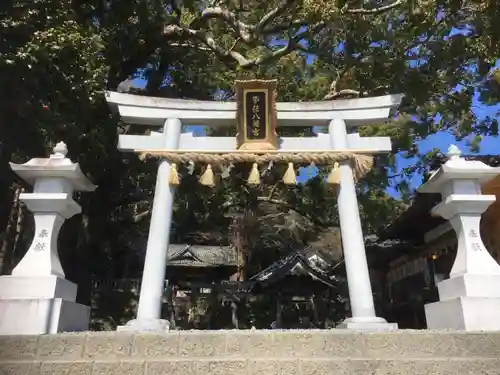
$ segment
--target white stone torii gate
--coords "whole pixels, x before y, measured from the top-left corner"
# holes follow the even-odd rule
[[[111,92],[106,92],[106,99],[113,110],[119,113],[123,121],[127,123],[163,127],[163,133],[153,132],[149,135],[119,135],[118,149],[127,152],[174,150],[233,152],[237,150],[236,137],[204,137],[182,132],[182,125],[207,126],[224,126],[236,124],[237,102],[224,102],[158,98]],[[308,102],[276,102],[277,126],[311,126],[328,127],[328,134],[321,133],[309,138],[293,137],[279,138],[279,151],[352,151],[361,150],[365,153],[387,153],[392,150],[390,137],[360,137],[358,133],[348,133],[349,128],[354,129],[358,126],[388,119],[400,104],[403,95],[389,95],[378,97],[332,101]],[[376,316],[366,255],[352,168],[349,161],[339,162],[340,182],[338,193],[338,207],[352,315],[340,326],[347,328],[366,330],[389,330],[398,328],[396,324],[387,323],[385,319]],[[121,329],[139,331],[162,331],[168,329],[168,322],[161,319],[161,310],[175,186],[169,186],[170,163],[162,160],[159,165],[137,315],[137,319],[130,321]]]

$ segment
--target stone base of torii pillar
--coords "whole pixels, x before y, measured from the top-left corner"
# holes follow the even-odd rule
[[[49,334],[66,331],[83,331],[88,329],[89,324],[90,308],[76,302],[77,285],[65,279],[65,275],[58,256],[57,241],[60,229],[65,220],[79,213],[82,209],[72,198],[73,191],[91,191],[96,188],[82,173],[77,163],[73,163],[65,157],[67,151],[65,143],[59,143],[50,158],[35,158],[24,164],[11,164],[11,169],[29,184],[34,186],[34,192],[21,194],[20,199],[34,215],[35,227],[35,234],[31,245],[20,262],[12,271],[12,275],[0,276],[0,335],[28,335]]]
[[[480,233],[480,217],[495,200],[494,195],[481,195],[481,185],[500,174],[500,168],[492,168],[481,162],[466,160],[460,157],[460,151],[455,146],[451,146],[448,153],[449,159],[419,190],[424,193],[440,192],[444,201],[433,208],[432,212],[450,221],[457,235],[458,240],[457,255],[450,274],[450,278],[439,283],[438,288],[440,302],[424,305],[428,329],[451,329],[471,331],[500,331],[500,266],[493,258],[484,246]]]

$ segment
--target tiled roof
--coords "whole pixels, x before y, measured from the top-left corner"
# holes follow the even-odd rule
[[[271,265],[267,268],[250,278],[250,281],[258,282],[263,285],[271,284],[289,274],[294,275],[306,274],[319,281],[325,284],[333,287],[338,284],[338,278],[333,274],[329,274],[327,269],[332,267],[332,265],[322,259],[318,255],[312,256],[308,256],[304,250],[299,250],[292,253]]]
[[[201,267],[233,266],[237,266],[237,257],[235,249],[230,246],[213,246],[199,245],[173,244],[168,247],[167,255],[168,259],[167,266]]]

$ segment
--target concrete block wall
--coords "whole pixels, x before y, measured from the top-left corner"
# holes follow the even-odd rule
[[[389,333],[359,333],[331,330],[294,331],[183,331],[164,334],[138,334],[107,332],[95,332],[38,336],[0,336],[0,375],[7,375],[243,375],[292,375],[395,374],[441,374],[500,375],[500,333],[470,333],[415,331],[401,331]]]

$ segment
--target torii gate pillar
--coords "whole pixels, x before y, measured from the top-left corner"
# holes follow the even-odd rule
[[[345,320],[338,328],[346,328],[358,330],[385,330],[397,330],[397,324],[388,322],[384,319],[376,316],[369,272],[359,211],[357,196],[352,168],[349,161],[340,162],[340,182],[337,192],[337,201],[342,241],[344,252],[344,259],[346,270],[352,317]],[[329,123],[329,133],[333,150],[341,150],[349,148],[345,120],[335,119]]]
[[[164,291],[168,247],[170,240],[170,231],[172,220],[173,208],[176,186],[169,185],[170,164],[165,160],[159,162],[152,209],[150,227],[144,264],[137,315],[137,319],[131,320],[124,326],[119,326],[118,331],[147,331],[160,332],[169,330],[170,322],[161,318],[161,309]],[[165,143],[165,149],[178,149],[182,126],[181,120],[169,118],[165,122],[163,128],[163,134],[161,138]]]

